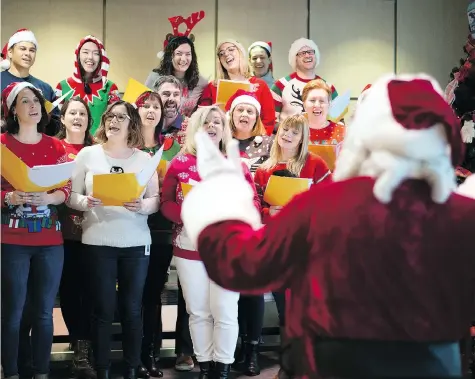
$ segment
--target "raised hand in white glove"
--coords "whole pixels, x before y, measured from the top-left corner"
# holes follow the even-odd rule
[[[244,177],[237,141],[231,141],[227,147],[227,158],[222,154],[206,133],[200,131],[195,134],[195,140],[197,152],[197,169],[202,181],[195,185],[185,198],[182,207],[181,215],[187,234],[196,249],[199,235],[207,226],[223,221],[232,220],[241,221],[249,224],[256,229],[261,226],[261,218],[253,202],[254,194],[251,186]]]

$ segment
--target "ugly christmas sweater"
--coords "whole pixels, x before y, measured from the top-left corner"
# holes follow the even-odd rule
[[[328,121],[328,125],[326,127],[319,129],[310,128],[309,144],[320,145],[336,145],[344,140],[346,131],[346,127],[341,123],[335,123],[331,121]]]
[[[327,165],[323,159],[316,155],[311,153],[308,153],[305,164],[302,169],[298,177],[312,179],[313,186],[315,184],[331,181],[331,173]],[[285,163],[280,163],[269,169],[265,169],[261,167],[257,168],[254,178],[257,192],[261,201],[263,221],[265,225],[270,217],[269,212],[269,205],[264,200],[264,194],[269,180],[274,172],[287,169],[287,164]]]
[[[259,166],[269,158],[270,154],[270,150],[274,141],[274,136],[256,136],[246,139],[242,140],[238,140],[239,144],[239,148],[242,160],[246,165],[252,174],[254,174]]]
[[[200,180],[196,165],[196,156],[189,154],[180,154],[173,159],[170,167],[168,170],[163,183],[160,208],[164,216],[169,220],[175,224],[173,236],[174,255],[181,258],[193,260],[201,260],[199,252],[195,250],[184,228],[181,218],[181,207],[184,199],[182,187],[182,183],[188,184],[191,181],[199,182]],[[256,191],[252,176],[247,168],[243,163],[243,168],[246,179],[252,187],[254,191],[254,203],[256,208],[260,209],[260,201]]]
[[[275,122],[275,116],[274,101],[270,90],[265,81],[256,77],[250,77],[249,81],[252,85],[252,92],[254,92],[257,99],[261,106],[260,116],[268,135],[272,135],[274,130]],[[216,103],[217,91],[217,84],[213,81],[208,84],[208,85],[203,92],[199,105],[204,106],[208,106]]]
[[[304,79],[298,76],[297,72],[294,72],[287,76],[277,80],[271,88],[271,92],[274,100],[275,111],[275,115],[277,123],[282,121],[292,115],[304,112],[302,97],[302,92],[305,85],[310,81],[320,79],[326,81],[316,74],[314,79]],[[326,83],[331,87],[332,93],[332,99],[335,99],[338,95],[338,93],[333,85]]]
[[[5,194],[16,189],[1,176],[1,199],[2,203],[1,228],[2,243],[17,245],[34,246],[62,245],[63,240],[57,206],[53,205],[39,206],[33,206],[26,204],[15,206],[6,206],[5,201]],[[8,133],[3,133],[1,137],[1,143],[7,147],[29,167],[41,165],[53,165],[66,162],[67,158],[65,150],[60,141],[44,134],[39,142],[35,144],[23,144]],[[57,189],[64,192],[66,200],[70,197],[72,183],[68,182],[66,186]]]
[[[58,98],[69,93],[65,100],[75,96],[80,96],[88,105],[91,112],[93,123],[90,132],[94,135],[100,124],[102,114],[106,111],[108,104],[119,99],[119,92],[117,86],[111,81],[107,77],[110,62],[108,58],[102,42],[93,36],[88,36],[80,41],[75,51],[75,58],[73,76],[61,81],[56,87],[56,94]],[[80,70],[79,55],[81,47],[88,42],[92,42],[96,44],[100,51],[100,58],[98,66],[93,75],[92,82],[84,83]]]

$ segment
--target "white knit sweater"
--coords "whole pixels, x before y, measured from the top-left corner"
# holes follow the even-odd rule
[[[115,159],[107,156],[101,144],[82,148],[75,160],[76,167],[72,177],[72,193],[68,205],[73,209],[84,211],[84,219],[82,223],[82,240],[83,244],[117,247],[128,247],[150,245],[152,240],[147,222],[148,215],[158,211],[159,203],[159,191],[158,178],[156,172],[152,177],[141,196],[143,200],[141,212],[134,213],[121,206],[100,206],[90,209],[87,205],[87,195],[92,194],[93,188],[93,175],[110,173],[111,167],[116,166],[122,167],[125,173],[139,173],[150,158],[149,154],[136,149],[131,157],[124,159]]]

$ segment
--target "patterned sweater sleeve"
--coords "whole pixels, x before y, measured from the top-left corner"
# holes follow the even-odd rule
[[[180,184],[178,175],[178,171],[176,167],[176,159],[174,159],[171,164],[165,176],[163,183],[162,191],[162,195],[160,201],[160,208],[162,213],[164,217],[176,224],[182,224],[181,215],[181,205],[177,203],[176,194],[177,188]]]
[[[65,150],[63,146],[58,140],[54,140],[55,142],[55,146],[58,156],[57,160],[57,164],[64,163],[68,161],[67,155]],[[71,178],[64,186],[57,189],[58,190],[63,192],[65,196],[65,198],[64,202],[68,201],[70,197],[72,189],[72,187]]]
[[[274,84],[271,88],[271,92],[274,102],[275,113],[275,117],[276,125],[279,123],[280,119],[280,114],[282,110],[282,97],[283,85],[279,78]]]

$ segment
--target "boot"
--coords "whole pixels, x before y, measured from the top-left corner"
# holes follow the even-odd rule
[[[146,367],[142,365],[139,365],[137,372],[137,377],[142,379],[146,379],[150,378],[150,374]]]
[[[91,347],[90,341],[84,340],[78,340],[75,345],[74,355],[72,365],[72,370],[75,378],[80,379],[97,379],[95,371],[93,368],[89,358]]]
[[[159,354],[157,354],[154,348],[154,344],[151,344],[146,347],[142,346],[142,352],[141,359],[143,364],[151,377],[155,377],[159,378],[163,377],[163,373],[159,367]],[[139,375],[140,378],[144,378],[143,377]]]
[[[98,369],[97,372],[97,379],[110,379],[110,373],[109,369]]]
[[[257,341],[253,341],[253,343],[246,343],[246,358],[244,364],[244,374],[247,376],[255,376],[260,375],[260,369],[258,361],[258,353],[259,345]]]
[[[136,379],[138,378],[137,374],[137,370],[134,368],[126,368],[128,369],[124,370],[123,377],[123,379]]]
[[[215,362],[214,375],[213,374],[214,378],[212,379],[228,379],[229,374],[231,366],[230,364],[226,364],[218,362]]]
[[[200,379],[211,379],[212,366],[213,362],[206,361],[208,362],[199,362],[200,371],[199,378]]]
[[[241,334],[240,339],[240,344],[237,348],[236,351],[234,364],[237,365],[241,365],[245,362],[246,346],[246,336]]]

